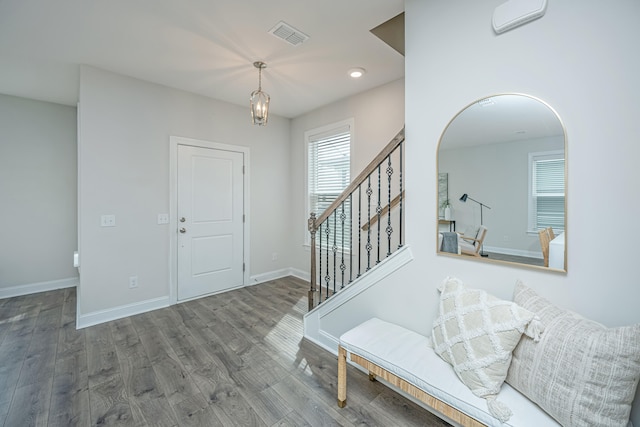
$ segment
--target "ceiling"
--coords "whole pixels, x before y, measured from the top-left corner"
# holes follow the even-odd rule
[[[262,89],[271,95],[271,114],[292,118],[332,102],[404,77],[404,57],[369,31],[403,12],[403,0],[145,0],[0,0],[0,93],[76,106],[78,100],[79,64],[84,64],[243,106],[248,104],[249,93],[257,88],[258,74],[252,63],[258,60],[265,61],[269,67],[263,72]],[[281,20],[310,37],[305,43],[294,46],[268,33]],[[353,67],[366,68],[366,74],[358,80],[351,79],[346,72]]]
[[[564,136],[564,127],[558,116],[548,105],[534,98],[517,94],[504,94],[490,97],[471,104],[456,116],[446,128],[446,137],[441,141],[440,150],[449,150],[488,144],[494,144],[559,136]]]

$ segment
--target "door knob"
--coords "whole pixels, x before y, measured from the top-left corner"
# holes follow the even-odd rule
[[[179,221],[181,222],[185,222],[186,221],[185,217],[181,217]]]
[[[186,233],[186,229],[183,227],[179,229],[180,233]]]

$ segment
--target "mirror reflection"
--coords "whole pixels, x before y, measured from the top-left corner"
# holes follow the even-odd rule
[[[565,219],[566,215],[566,138],[563,125],[554,110],[539,99],[522,94],[504,94],[481,99],[469,105],[454,117],[442,134],[438,149],[438,237],[437,248],[440,253],[468,258],[515,263],[555,270],[566,271]]]

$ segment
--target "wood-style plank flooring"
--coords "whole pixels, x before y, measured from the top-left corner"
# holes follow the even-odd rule
[[[79,330],[75,329],[76,293],[73,288],[0,300],[0,425],[7,427],[50,426],[321,426],[329,425],[412,426],[443,426],[447,424],[377,382],[370,382],[365,374],[352,367],[348,370],[348,405],[342,410],[336,404],[337,358],[302,338],[302,317],[307,307],[307,285],[295,278],[286,278],[193,301]]]

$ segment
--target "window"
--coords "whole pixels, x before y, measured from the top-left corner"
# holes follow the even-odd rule
[[[563,151],[529,153],[529,194],[529,232],[536,232],[542,228],[551,227],[557,232],[564,231],[565,223],[565,163]]]
[[[351,182],[350,170],[350,150],[352,126],[350,122],[344,122],[309,131],[304,135],[307,142],[307,213],[315,212],[317,216],[323,213]],[[344,203],[345,223],[345,229],[343,234],[341,228],[341,219],[342,209],[338,210],[337,227],[335,238],[332,229],[329,238],[330,246],[336,245],[341,248],[348,248],[350,243],[349,233],[351,220],[351,210],[349,200]],[[323,247],[326,243],[326,237],[323,236]],[[330,221],[330,228],[334,225],[334,221]],[[307,244],[310,240],[307,232]],[[315,240],[319,243],[319,235]]]

